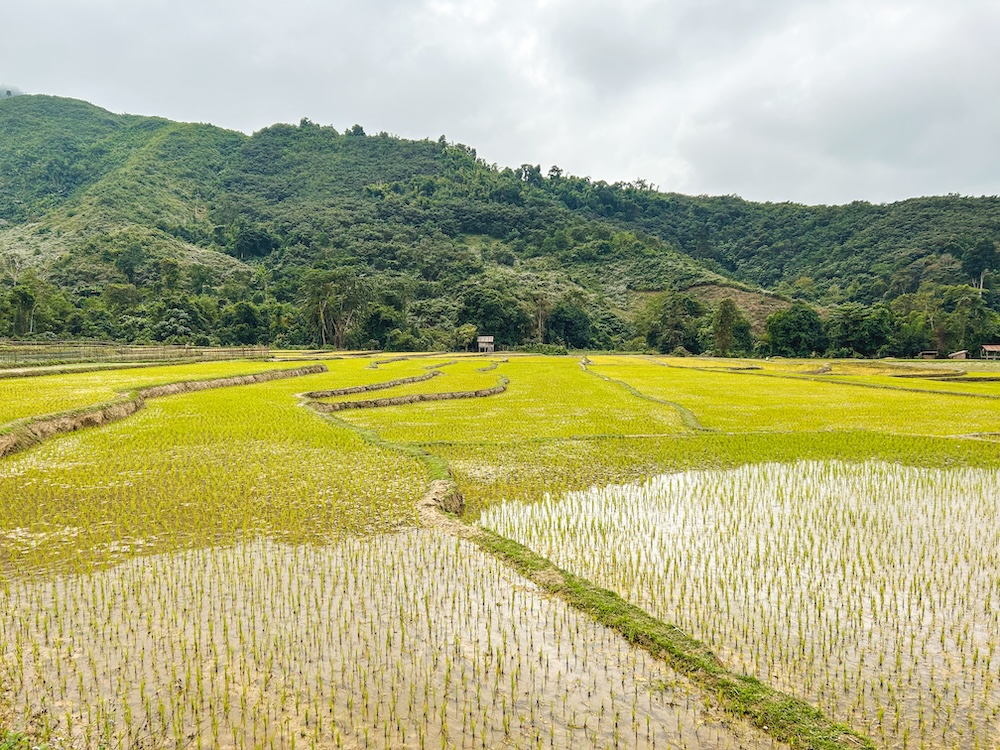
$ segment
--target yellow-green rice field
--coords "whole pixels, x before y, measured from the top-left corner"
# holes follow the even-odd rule
[[[588,359],[507,354],[322,358],[326,373],[146,399],[145,408],[119,421],[52,437],[0,461],[0,748],[491,748],[858,748],[986,748],[1000,746],[1000,379],[1000,370],[977,363],[964,375],[921,363],[774,361],[597,356]],[[215,362],[0,379],[0,432],[32,419],[112,401],[146,386],[219,378],[311,364],[306,351],[279,362]],[[466,507],[459,519],[421,505],[432,479],[461,491]],[[438,395],[452,398],[321,413],[322,404]],[[325,391],[384,385],[389,386],[332,396]],[[500,384],[507,389],[485,397],[468,396]]]

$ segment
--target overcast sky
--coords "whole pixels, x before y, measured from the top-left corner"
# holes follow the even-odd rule
[[[9,0],[0,7],[0,81],[26,91],[85,99],[109,110],[215,124],[249,133],[276,122],[297,122],[303,117],[342,129],[360,122],[369,133],[383,131],[409,138],[440,137],[473,146],[484,160],[504,167],[530,163],[609,181],[644,178],[663,190],[697,194],[737,194],[753,200],[841,203],[859,199],[881,202],[932,194],[1000,194],[1000,0],[438,0]]]

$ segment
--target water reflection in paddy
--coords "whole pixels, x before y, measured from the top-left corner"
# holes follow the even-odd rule
[[[733,665],[814,702],[835,719],[846,721],[887,747],[996,747],[1000,742],[1000,653],[1000,517],[998,511],[999,473],[972,469],[928,470],[878,463],[803,462],[749,466],[736,470],[691,472],[658,477],[644,484],[595,489],[528,505],[508,503],[485,512],[483,524],[532,548],[559,565],[617,591],[637,605],[703,639]]]
[[[719,715],[688,683],[592,620],[552,598],[468,544],[421,531],[406,532],[307,545],[256,539],[227,546],[136,558],[99,572],[8,581],[0,591],[0,641],[14,728],[31,731],[58,746],[295,747],[679,747],[702,748],[773,747],[774,742]]]

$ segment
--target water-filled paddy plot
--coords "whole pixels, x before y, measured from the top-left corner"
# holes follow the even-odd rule
[[[523,545],[589,585],[606,589],[706,644],[727,668],[806,701],[843,726],[821,741],[800,728],[799,747],[991,747],[1000,743],[1000,563],[998,383],[986,373],[936,386],[938,373],[889,365],[818,368],[814,363],[756,363],[628,358],[382,356],[322,359],[327,371],[147,399],[143,409],[112,423],[46,438],[0,460],[0,727],[25,743],[61,747],[773,747],[799,716],[757,713],[707,689],[697,675],[674,671],[654,648],[631,645],[628,622],[607,627],[569,598],[522,576],[475,542],[480,525]],[[0,436],[53,413],[92,408],[153,386],[247,375],[310,364],[296,361],[206,363],[1,380]],[[467,504],[460,520],[419,510],[430,481],[454,478]]]
[[[715,646],[723,658],[766,681],[815,701],[830,715],[840,717],[879,740],[909,738],[916,746],[995,746],[1000,705],[1000,652],[1000,525],[996,493],[1000,472],[980,469],[917,469],[879,463],[812,462],[747,466],[736,470],[687,472],[657,477],[645,483],[600,488],[528,504],[506,503],[486,512],[483,524],[534,549],[557,564],[619,592],[638,605]]]
[[[134,560],[106,571],[12,584],[6,594],[2,637],[20,658],[10,680],[20,688],[11,698],[14,707],[54,734],[91,746],[153,742],[172,746],[239,747],[271,746],[492,747],[738,746],[772,747],[764,733],[737,732],[688,683],[583,614],[535,592],[534,587],[466,543],[413,530],[310,546],[260,540]]]

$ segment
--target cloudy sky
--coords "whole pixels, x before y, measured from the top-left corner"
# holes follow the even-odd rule
[[[841,203],[859,199],[881,202],[928,194],[996,195],[1000,184],[1000,0],[440,0],[8,0],[0,8],[0,81],[24,90],[84,99],[110,110],[210,123],[250,133],[275,122],[297,122],[303,117],[342,129],[358,122],[370,133],[384,131],[410,138],[440,137],[472,146],[488,162],[511,167],[525,162],[610,181],[644,178],[664,190],[701,194],[737,194],[753,200]]]

